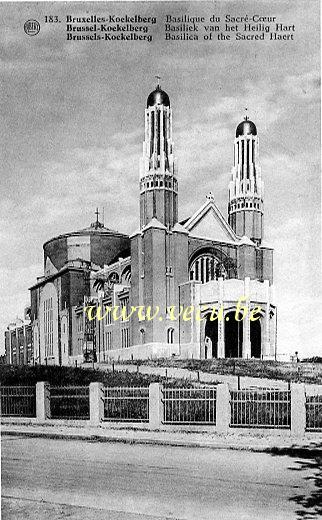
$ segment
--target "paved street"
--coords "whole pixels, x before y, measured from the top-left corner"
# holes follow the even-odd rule
[[[296,512],[306,512],[304,497],[314,497],[318,492],[316,486],[319,468],[315,460],[306,460],[295,457],[227,450],[193,449],[163,446],[152,446],[29,438],[2,436],[2,488],[4,520],[55,520],[67,518],[71,520],[134,520],[179,519],[199,520],[288,519],[301,518]]]

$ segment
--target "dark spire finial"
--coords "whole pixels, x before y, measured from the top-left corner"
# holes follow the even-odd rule
[[[90,227],[94,229],[104,228],[102,227],[104,227],[104,223],[103,225],[99,220],[99,217],[100,213],[98,207],[97,207],[95,212],[96,218],[96,220],[95,221],[91,223]]]
[[[157,90],[158,88],[160,89],[161,87],[160,83],[161,77],[162,76],[156,75],[155,77],[157,80]]]
[[[249,108],[245,107],[245,113],[244,120],[247,121],[249,120],[249,118],[247,114],[248,109]]]

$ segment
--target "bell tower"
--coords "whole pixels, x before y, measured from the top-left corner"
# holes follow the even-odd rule
[[[143,155],[140,162],[140,228],[144,228],[154,217],[168,229],[172,228],[178,220],[178,184],[176,174],[176,166],[173,152],[172,129],[172,112],[168,95],[160,88],[159,79],[155,90],[148,97],[145,112],[145,139],[143,145]]]
[[[236,135],[234,142],[234,165],[232,169],[232,176],[229,186],[229,201],[228,212],[229,224],[237,235],[242,236],[246,235],[259,246],[263,238],[263,197],[264,187],[261,177],[261,169],[259,165],[259,141],[255,124],[245,116],[244,120],[237,126]]]

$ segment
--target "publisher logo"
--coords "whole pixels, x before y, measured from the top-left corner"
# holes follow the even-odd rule
[[[29,20],[25,22],[24,26],[24,30],[26,34],[30,36],[34,36],[38,34],[40,30],[40,25],[38,21],[34,20]]]

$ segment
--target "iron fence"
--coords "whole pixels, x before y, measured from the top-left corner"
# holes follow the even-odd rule
[[[322,394],[318,395],[306,395],[306,430],[311,431],[322,431]]]
[[[149,422],[149,387],[104,387],[104,420],[111,421],[136,422]]]
[[[203,424],[216,425],[216,388],[165,388],[163,391],[164,419],[164,424]]]
[[[32,417],[36,417],[36,386],[0,386],[1,404],[1,415],[4,416]]]
[[[51,418],[56,419],[66,419],[85,420],[89,420],[90,416],[89,391],[89,386],[50,386],[50,400]]]
[[[259,389],[255,390],[244,389],[230,392],[231,418],[230,427],[277,428],[291,428],[291,408],[290,391],[282,391],[267,389]]]

